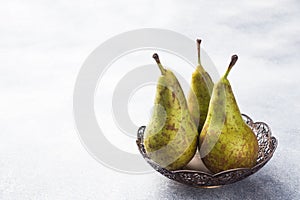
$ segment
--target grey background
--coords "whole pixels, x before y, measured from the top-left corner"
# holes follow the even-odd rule
[[[225,1],[154,1],[96,1],[90,0],[58,1],[13,0],[0,2],[0,114],[0,199],[225,199],[299,199],[300,131],[298,119],[300,114],[299,68],[298,64],[300,45],[299,37],[300,31],[299,17],[300,5],[298,1]],[[144,175],[131,175],[119,173],[106,168],[93,159],[82,146],[76,133],[72,112],[72,96],[75,80],[82,63],[94,48],[112,36],[133,29],[146,27],[165,28],[179,32],[193,39],[200,36],[205,42],[205,49],[221,74],[228,62],[229,56],[236,52],[240,58],[236,69],[231,71],[230,80],[242,111],[248,114],[256,121],[264,121],[271,126],[273,133],[279,140],[279,145],[272,160],[258,173],[238,183],[218,189],[194,189],[170,181],[156,173]]]

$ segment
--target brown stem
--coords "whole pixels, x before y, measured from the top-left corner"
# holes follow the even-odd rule
[[[159,57],[157,53],[154,53],[152,57],[154,58],[160,70],[162,75],[164,75],[166,71],[166,70],[162,65],[160,62],[160,61]]]
[[[200,49],[201,39],[198,39],[196,40],[197,44],[197,50],[198,60],[198,64],[201,65],[200,51]]]
[[[237,61],[238,60],[238,56],[237,55],[233,55],[231,58],[231,61],[225,74],[224,76],[226,79],[230,71]]]

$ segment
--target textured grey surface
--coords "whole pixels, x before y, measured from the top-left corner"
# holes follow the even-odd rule
[[[239,1],[192,1],[188,3],[184,1],[108,1],[79,0],[45,1],[29,1],[13,0],[0,2],[0,123],[0,199],[170,199],[300,199],[300,144],[300,133],[299,118],[300,114],[299,43],[300,26],[299,21],[299,1]],[[114,35],[125,31],[143,27],[154,27],[171,29],[193,38],[200,36],[205,40],[205,48],[220,72],[224,71],[225,64],[233,52],[240,56],[237,67],[229,76],[242,111],[252,117],[254,121],[263,121],[269,124],[279,143],[278,147],[271,161],[258,173],[238,183],[217,189],[199,189],[187,187],[173,182],[156,173],[144,175],[131,175],[119,173],[102,166],[89,155],[81,144],[75,130],[72,113],[72,95],[74,83],[82,62],[97,45]],[[130,144],[135,148],[135,142],[133,138]]]

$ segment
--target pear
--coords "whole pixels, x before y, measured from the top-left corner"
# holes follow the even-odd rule
[[[206,121],[200,134],[199,144],[200,150],[200,155],[204,163],[209,170],[214,173],[217,173],[225,170],[237,168],[250,168],[255,166],[258,155],[258,142],[254,133],[243,120],[229,81],[228,81],[227,77],[231,69],[235,64],[238,58],[236,55],[233,55],[228,68],[225,74],[214,86]]]
[[[196,42],[197,42],[198,64],[195,70],[192,75],[191,84],[191,89],[188,96],[188,107],[192,117],[198,129],[199,134],[200,133],[205,122],[208,110],[210,100],[214,84],[209,74],[206,72],[201,63],[200,54],[200,48],[201,40],[197,38]]]
[[[198,141],[198,135],[197,128],[193,122],[187,107],[187,103],[182,89],[176,77],[172,71],[164,68],[160,62],[158,55],[154,53],[153,57],[156,61],[161,73],[158,81],[155,100],[155,104],[150,122],[146,128],[144,141],[145,149],[150,158],[162,167],[163,167],[169,170],[176,170],[185,166],[193,157],[197,149]]]

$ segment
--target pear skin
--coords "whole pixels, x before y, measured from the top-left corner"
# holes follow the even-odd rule
[[[214,86],[207,117],[203,128],[201,132],[199,141],[200,153],[202,160],[206,166],[211,172],[216,173],[226,170],[237,168],[250,168],[256,165],[258,154],[258,142],[255,134],[243,120],[229,81],[228,81],[227,77],[231,69],[239,58],[235,55],[233,55],[230,64],[224,76]]]
[[[176,170],[185,166],[193,157],[197,149],[198,141],[198,134],[196,125],[193,122],[187,107],[187,103],[181,87],[176,77],[171,70],[165,69],[160,63],[158,55],[154,53],[153,57],[156,61],[160,69],[162,74],[159,78],[156,91],[155,104],[150,122],[146,128],[145,133],[144,143],[146,151],[150,158],[161,166],[169,170]]]
[[[198,64],[192,75],[191,84],[191,90],[188,95],[188,107],[192,117],[198,129],[199,134],[200,133],[205,122],[208,110],[210,100],[214,84],[209,74],[206,72],[201,63],[200,54],[200,48],[201,40],[197,39]]]

